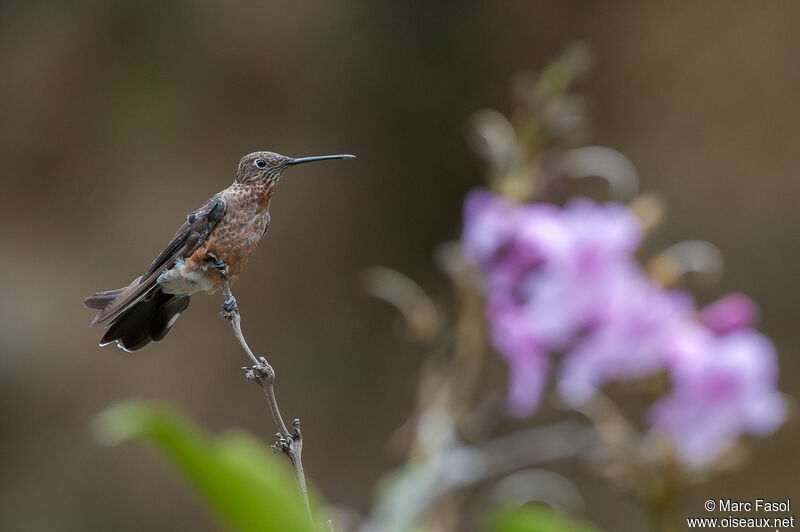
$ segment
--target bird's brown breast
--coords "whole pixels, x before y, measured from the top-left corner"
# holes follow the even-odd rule
[[[265,232],[270,219],[268,213],[270,191],[263,191],[250,187],[233,186],[223,193],[226,206],[225,215],[211,232],[202,246],[186,259],[184,270],[203,270],[207,278],[213,283],[214,287],[209,293],[214,293],[222,287],[223,279],[220,273],[212,266],[217,259],[228,265],[228,279],[232,283],[238,279],[246,262],[254,252]]]

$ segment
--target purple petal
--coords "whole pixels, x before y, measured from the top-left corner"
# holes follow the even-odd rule
[[[700,313],[700,320],[714,332],[718,334],[723,334],[735,330],[753,326],[758,319],[758,309],[755,303],[748,296],[741,294],[730,294],[704,308]]]

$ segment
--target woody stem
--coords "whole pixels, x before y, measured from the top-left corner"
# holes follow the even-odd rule
[[[244,367],[246,377],[260,386],[265,395],[278,432],[276,436],[278,441],[272,445],[273,451],[285,454],[289,459],[293,468],[297,485],[309,516],[313,523],[302,461],[302,436],[299,419],[295,419],[293,423],[293,431],[290,432],[280,413],[273,385],[276,375],[274,370],[265,357],[256,357],[247,343],[241,329],[241,319],[237,304],[233,296],[227,280],[223,287],[223,295],[225,301],[221,315],[228,320],[233,330],[234,335],[245,352],[254,363],[252,367]]]

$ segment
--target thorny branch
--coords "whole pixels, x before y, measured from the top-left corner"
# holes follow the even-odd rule
[[[256,357],[246,341],[241,329],[241,319],[238,307],[230,289],[230,284],[226,281],[223,288],[224,303],[221,315],[228,320],[235,336],[244,351],[255,364],[250,367],[243,367],[246,377],[261,387],[264,393],[278,431],[275,436],[277,440],[271,447],[273,451],[282,453],[288,457],[292,465],[294,471],[296,482],[309,517],[313,522],[302,461],[302,450],[303,442],[299,419],[294,419],[292,426],[293,430],[290,432],[279,410],[273,385],[276,377],[276,373],[265,357]]]

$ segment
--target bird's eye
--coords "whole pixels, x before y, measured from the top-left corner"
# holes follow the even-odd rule
[[[267,166],[267,162],[265,160],[261,159],[258,159],[255,164],[260,168],[264,168]]]

